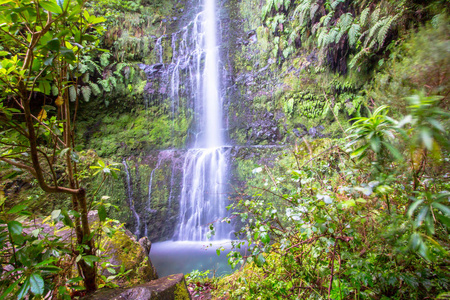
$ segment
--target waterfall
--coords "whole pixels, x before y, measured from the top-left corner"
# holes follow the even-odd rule
[[[221,92],[225,87],[220,84],[219,79],[221,75],[219,46],[218,21],[216,14],[215,0],[199,0],[204,2],[194,8],[199,7],[201,11],[176,32],[160,36],[155,42],[154,53],[158,63],[151,65],[140,64],[141,69],[146,73],[149,80],[147,91],[155,93],[152,80],[159,82],[158,93],[165,95],[169,102],[168,110],[173,123],[172,134],[175,130],[176,120],[183,117],[192,121],[186,140],[187,147],[180,176],[174,176],[175,165],[172,165],[172,173],[170,179],[170,188],[167,203],[167,213],[170,214],[173,203],[179,199],[178,222],[172,239],[183,241],[207,241],[211,225],[214,227],[214,240],[228,239],[231,231],[220,219],[227,216],[227,183],[230,149],[226,144]],[[158,156],[156,166],[151,172],[148,184],[148,198],[145,211],[146,216],[141,215],[147,236],[147,228],[151,221],[150,215],[156,212],[152,202],[154,183],[154,175],[167,155],[163,153],[171,150],[163,150]],[[171,62],[163,63],[163,43],[167,44],[165,39],[171,39]],[[172,194],[172,188],[179,182],[178,194]]]
[[[182,189],[180,198],[179,219],[179,226],[173,237],[177,240],[202,241],[208,240],[208,234],[210,230],[210,225],[214,225],[214,232],[213,239],[217,240],[229,238],[226,225],[219,220],[226,216],[226,181],[228,170],[229,152],[224,143],[222,118],[222,100],[220,96],[219,75],[219,54],[217,42],[216,10],[214,0],[204,0],[204,10],[197,15],[193,22],[192,38],[187,40],[195,41],[192,53],[195,61],[190,71],[195,71],[195,88],[192,94],[195,102],[194,108],[198,116],[198,133],[195,139],[195,148],[189,149],[185,157],[183,169]],[[202,69],[202,59],[204,61]]]
[[[156,42],[155,47],[159,61],[159,63],[163,64],[163,53],[162,40],[165,36],[166,35],[163,35],[159,37]]]
[[[127,187],[126,186],[127,194],[127,198],[130,210],[131,210],[136,222],[135,233],[136,236],[140,236],[140,218],[135,209],[133,195],[133,189],[129,169],[125,159],[124,159],[122,163],[124,166],[125,171],[126,175],[126,179]]]

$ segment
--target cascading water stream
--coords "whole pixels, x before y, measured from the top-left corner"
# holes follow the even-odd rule
[[[226,257],[217,258],[215,250],[209,250],[208,261],[205,260],[205,243],[214,240],[215,245],[227,247],[232,230],[231,225],[219,221],[227,215],[227,180],[231,148],[226,145],[225,140],[222,109],[223,103],[220,81],[221,72],[219,66],[220,60],[218,32],[218,18],[216,14],[215,0],[201,0],[199,5],[192,8],[200,7],[202,11],[196,14],[189,23],[178,31],[165,37],[171,38],[172,61],[160,70],[162,53],[161,52],[162,36],[158,40],[155,49],[156,58],[160,58],[160,64],[141,67],[151,80],[157,72],[168,88],[167,92],[171,102],[170,110],[173,123],[186,112],[192,121],[187,140],[190,148],[185,152],[181,176],[174,175],[176,163],[172,162],[172,173],[170,179],[170,188],[167,201],[167,211],[171,212],[171,207],[179,195],[178,220],[172,240],[153,244],[150,256],[160,274],[183,271],[189,272],[194,268],[226,268]],[[155,170],[159,169],[163,151],[159,154],[156,166],[150,174],[148,208],[150,207]],[[195,261],[194,256],[202,262],[189,265],[183,255],[189,253],[189,261]],[[180,183],[179,194],[171,192],[178,181]],[[214,228],[215,234],[209,239],[211,224]],[[184,270],[181,266],[185,266],[189,269]]]
[[[157,55],[159,59],[159,63],[163,63],[163,53],[162,40],[165,36],[164,34],[157,39],[155,46],[156,52],[157,50]]]
[[[228,238],[228,234],[224,223],[219,222],[221,218],[226,217],[226,180],[228,168],[228,151],[224,144],[222,118],[222,100],[220,96],[219,75],[219,54],[217,42],[216,10],[214,0],[204,0],[204,10],[195,17],[192,33],[192,39],[195,43],[193,54],[196,84],[193,99],[195,103],[194,107],[198,115],[199,133],[196,137],[195,144],[196,148],[190,149],[186,155],[183,170],[182,190],[180,198],[179,221],[179,227],[174,236],[175,240],[202,241],[208,241],[209,225],[213,224],[215,234],[212,239],[218,240]],[[202,60],[204,60],[202,69]]]
[[[135,209],[133,195],[133,191],[129,169],[125,159],[121,162],[124,166],[125,171],[126,175],[127,191],[127,198],[129,203],[128,203],[133,215],[136,222],[135,233],[136,237],[140,235],[140,218]]]
[[[219,83],[219,65],[220,59],[217,35],[217,21],[215,0],[205,0],[200,6],[203,10],[195,15],[192,20],[178,31],[171,34],[172,60],[168,66],[164,66],[161,77],[169,86],[169,93],[171,104],[171,115],[174,126],[177,119],[184,110],[193,112],[193,123],[189,131],[192,136],[188,138],[193,147],[186,153],[181,182],[182,190],[180,195],[179,226],[172,238],[179,240],[192,240],[201,241],[207,239],[207,232],[210,224],[214,222],[215,232],[214,240],[228,238],[224,224],[216,221],[226,216],[226,182],[228,170],[228,149],[225,145],[222,110],[223,103],[220,91],[221,87]],[[158,158],[157,166],[151,172],[148,190],[148,204],[147,211],[150,212],[150,208],[152,193],[152,183],[155,170],[157,170],[162,159]],[[151,79],[162,67],[162,63],[151,66],[141,66]],[[162,53],[162,39],[168,36],[162,36],[156,40],[155,53],[161,63]],[[170,194],[169,204],[172,199]]]

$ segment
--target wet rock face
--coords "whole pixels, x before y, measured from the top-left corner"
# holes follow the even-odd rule
[[[247,128],[248,132],[248,141],[252,141],[252,143],[258,144],[266,142],[273,143],[279,141],[281,137],[277,121],[273,113],[269,112],[264,112],[255,116],[249,124]]]
[[[185,300],[191,299],[185,283],[184,274],[174,274],[143,284],[128,288],[110,289],[102,289],[90,295],[83,297],[82,300],[151,300]]]
[[[296,136],[301,138],[308,135],[309,136],[312,138],[322,138],[326,136],[321,132],[324,130],[324,126],[320,125],[315,127],[312,127],[308,130],[306,126],[302,124],[298,124],[293,130],[293,132]]]

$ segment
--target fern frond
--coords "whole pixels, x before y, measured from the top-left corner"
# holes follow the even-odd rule
[[[283,5],[284,0],[283,2],[283,0],[274,0],[275,7],[276,11],[279,11]]]
[[[128,80],[131,82],[132,82],[135,74],[135,68],[131,67],[130,66],[130,71]]]
[[[358,36],[360,32],[360,25],[355,23],[354,25],[353,23],[348,32],[349,42],[350,46],[352,47],[355,45],[358,38]]]
[[[102,87],[105,92],[110,92],[111,90],[111,88],[108,80],[99,80],[98,82]]]
[[[364,49],[360,51],[359,51],[352,59],[349,64],[350,69],[351,68],[354,68],[358,63],[361,58],[365,55],[365,51]]]
[[[108,80],[109,80],[111,84],[113,89],[117,86],[117,81],[115,77],[113,76],[109,77]]]
[[[318,29],[320,26],[320,22],[318,22],[314,24],[311,31],[314,35],[315,33]]]
[[[335,10],[337,6],[341,3],[345,2],[345,0],[336,0],[331,4],[331,8],[334,10]]]
[[[364,46],[366,47],[369,42],[372,38],[377,30],[382,27],[386,23],[388,18],[384,18],[380,20],[375,24],[375,25],[370,28],[369,34],[365,40],[365,42]]]
[[[291,1],[292,0],[284,0],[284,8],[287,10],[289,8]]]
[[[101,92],[100,88],[96,83],[90,82],[89,83],[90,88],[91,86],[91,90],[95,97],[96,96],[97,96],[101,94]]]
[[[337,25],[342,29],[340,30],[342,30],[346,31],[351,25],[353,21],[353,15],[350,13],[346,13],[341,16]]]
[[[262,19],[264,20],[269,12],[271,12],[272,9],[274,5],[274,0],[267,0],[267,1],[266,5],[263,6],[262,11]]]
[[[342,36],[347,32],[345,31],[344,30],[340,29],[337,34],[335,38],[335,42],[337,43],[341,40]]]
[[[69,87],[69,97],[71,102],[75,102],[77,97],[77,92],[75,86],[73,86],[73,85]]]
[[[324,17],[323,22],[323,26],[327,26],[331,20],[332,16],[333,18],[334,12],[330,12]]]
[[[52,85],[52,95],[55,96],[59,95],[59,90],[57,86],[56,85]]]
[[[326,45],[328,45],[334,42],[337,42],[337,38],[339,34],[339,32],[337,28],[332,28],[329,33],[326,39]]]
[[[380,29],[378,33],[378,39],[379,47],[382,47],[386,38],[388,32],[392,24],[398,17],[398,15],[388,18],[390,19],[380,28]]]
[[[379,21],[380,13],[380,8],[377,8],[371,15],[370,20],[371,24],[375,24]]]
[[[85,86],[81,87],[81,93],[83,97],[83,99],[87,102],[89,102],[91,94],[91,90],[89,86]]]
[[[324,28],[323,27],[318,36],[318,47],[321,48],[324,44],[324,40],[325,42],[326,37],[328,34],[326,29]]]
[[[369,11],[370,13],[370,9],[368,6],[367,8],[363,10],[360,16],[360,20],[361,26],[364,26],[366,23],[368,19]]]
[[[314,19],[315,15],[319,8],[319,4],[316,3],[314,4],[310,7],[310,17],[311,21]]]
[[[82,79],[84,83],[85,81],[85,83],[89,82],[90,77],[90,73],[88,72],[84,73],[84,74]]]
[[[78,65],[78,71],[83,74],[84,73],[88,71],[89,67],[87,65],[80,63]]]

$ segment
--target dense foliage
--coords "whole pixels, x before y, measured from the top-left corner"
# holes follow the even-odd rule
[[[239,271],[218,281],[214,295],[221,299],[360,299],[415,299],[448,297],[450,203],[448,182],[449,162],[448,82],[449,58],[447,49],[449,28],[444,5],[439,1],[423,3],[407,1],[267,1],[261,11],[266,27],[257,29],[258,38],[269,43],[270,55],[282,66],[305,48],[319,53],[319,64],[308,65],[298,80],[289,78],[292,91],[281,100],[286,117],[297,123],[299,113],[310,119],[323,119],[328,115],[339,125],[341,139],[308,141],[304,137],[302,144],[293,150],[293,159],[279,158],[275,167],[261,166],[253,170],[254,175],[246,180],[247,186],[231,208],[237,211],[229,221],[243,224],[238,236],[249,244],[246,255],[241,255],[245,242],[235,244],[236,251],[228,255],[230,265],[241,266]],[[341,117],[343,113],[354,117],[349,123]]]
[[[224,46],[234,62],[223,65],[236,73],[235,85],[226,91],[241,89],[236,101],[227,104],[231,140],[238,145],[288,142],[288,154],[273,157],[271,164],[256,166],[254,162],[234,161],[234,170],[243,183],[234,204],[229,207],[235,214],[227,220],[240,226],[235,248],[249,246],[245,255],[240,251],[232,252],[228,258],[230,265],[241,268],[228,277],[208,279],[208,272],[191,272],[188,277],[189,286],[197,297],[209,295],[222,299],[415,299],[448,297],[450,288],[450,221],[448,77],[450,73],[448,5],[445,1],[331,0],[301,0],[231,1],[251,26],[248,35],[256,37],[252,42],[229,38],[238,45]],[[183,1],[114,0],[110,1],[0,0],[0,165],[1,187],[21,183],[43,188],[43,192],[32,189],[15,203],[0,191],[0,238],[1,256],[0,299],[53,297],[67,299],[79,295],[79,290],[115,285],[113,279],[127,275],[127,271],[106,263],[102,240],[113,235],[117,226],[105,217],[109,199],[97,197],[108,175],[117,176],[115,166],[97,159],[135,155],[135,198],[147,199],[148,177],[152,177],[148,160],[136,155],[149,150],[184,146],[191,127],[191,111],[171,117],[168,94],[146,77],[139,64],[170,63],[174,54],[170,38],[159,40],[162,51],[157,53],[157,37],[169,37],[178,18],[185,13]],[[307,138],[299,129],[325,124],[325,139]],[[57,222],[64,224],[58,231],[76,231],[76,238],[67,240],[48,232]],[[126,180],[121,184],[113,184],[110,188],[119,203],[125,204]],[[163,189],[151,195],[162,195],[155,202],[162,217],[169,192]],[[166,170],[157,183],[173,179],[175,165]],[[97,210],[99,219],[93,227],[87,210]],[[269,139],[262,136],[266,127],[280,135]],[[118,215],[125,218],[129,210],[123,209]],[[38,208],[51,216],[43,219]],[[102,175],[94,180],[92,169]],[[107,277],[97,265],[111,273]],[[36,227],[44,223],[45,230]]]
[[[245,224],[239,234],[249,245],[246,256],[242,257],[239,251],[229,254],[229,264],[246,263],[241,270],[219,282],[217,297],[229,296],[234,299],[256,299],[261,296],[273,299],[319,299],[323,298],[342,299],[354,298],[369,299],[421,299],[435,296],[449,290],[449,243],[450,215],[448,173],[448,140],[441,135],[446,133],[442,124],[450,115],[437,107],[438,98],[419,95],[410,96],[409,114],[399,122],[388,117],[388,107],[382,106],[368,117],[357,118],[348,131],[350,135],[343,139],[303,145],[294,151],[295,162],[288,166],[291,171],[286,175],[273,173],[266,168],[267,174],[261,176],[262,168],[255,169],[256,181],[269,182],[255,189],[255,194],[236,203],[233,207],[241,212],[234,213]],[[242,243],[236,242],[235,247],[240,248]]]
[[[71,202],[71,210],[59,210],[51,214],[55,220],[61,215],[65,223],[74,231],[76,242],[59,243],[59,239],[51,234],[41,234],[41,230],[37,228],[30,234],[23,230],[28,227],[25,221],[29,216],[36,217],[32,212],[24,210],[27,206],[23,201],[2,215],[1,237],[2,245],[2,299],[13,293],[19,300],[29,294],[40,297],[60,285],[55,278],[63,269],[59,267],[63,253],[76,260],[77,269],[86,289],[93,292],[97,286],[97,252],[88,212],[92,206],[80,181],[88,174],[80,162],[80,157],[75,148],[74,140],[79,100],[84,90],[80,83],[79,63],[84,56],[97,48],[99,43],[98,36],[105,30],[100,24],[106,19],[89,14],[84,7],[85,1],[1,1],[0,38],[1,42],[0,83],[1,92],[0,113],[0,154],[1,168],[6,170],[10,177],[18,175],[21,171],[33,177],[38,187],[46,193],[67,195]],[[72,247],[71,252],[67,250],[68,244]],[[103,164],[102,171],[108,168]],[[106,216],[101,216],[103,222]]]

